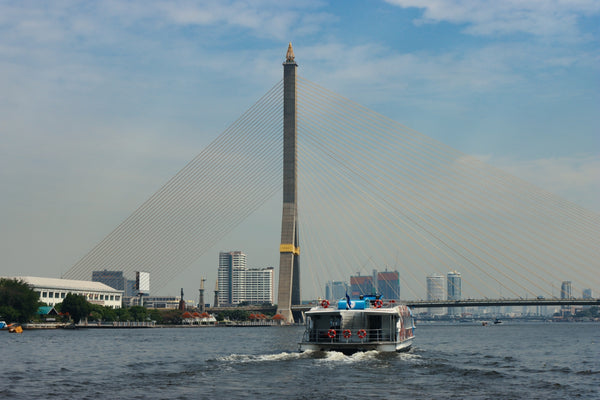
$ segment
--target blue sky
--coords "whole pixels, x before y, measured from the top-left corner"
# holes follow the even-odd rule
[[[52,1],[0,1],[0,218],[0,275],[60,276],[280,79],[288,41],[293,43],[300,75],[464,152],[475,156],[596,212],[600,210],[600,2],[591,0],[569,1],[478,1],[456,0],[324,1]],[[217,253],[196,265],[193,280],[199,282],[199,275],[216,275]],[[256,263],[271,262],[255,255]],[[195,292],[197,284],[185,288]],[[181,278],[172,288],[183,285]]]

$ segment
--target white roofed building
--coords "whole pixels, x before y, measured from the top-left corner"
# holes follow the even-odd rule
[[[68,293],[76,294],[85,296],[88,302],[113,308],[121,308],[122,303],[123,291],[114,289],[106,284],[98,282],[39,277],[18,276],[16,277],[6,277],[9,279],[14,279],[21,280],[29,285],[34,291],[38,292],[40,296],[40,300],[49,306],[53,306],[62,302]]]

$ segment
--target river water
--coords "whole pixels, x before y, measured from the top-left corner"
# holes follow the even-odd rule
[[[472,324],[418,325],[414,347],[410,352],[398,354],[358,353],[349,357],[338,353],[298,353],[296,347],[304,328],[294,327],[107,329],[25,331],[22,335],[0,332],[0,398],[37,399],[307,399],[529,399],[600,399],[600,323],[512,323],[485,327]]]

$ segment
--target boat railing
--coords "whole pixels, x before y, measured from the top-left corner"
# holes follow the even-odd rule
[[[307,329],[304,334],[304,341],[309,342],[325,343],[329,342],[342,343],[358,343],[379,342],[394,341],[394,332],[382,329],[347,329],[331,328],[329,329]]]

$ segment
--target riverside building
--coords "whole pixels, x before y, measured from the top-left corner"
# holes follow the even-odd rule
[[[219,252],[218,283],[218,306],[230,306],[245,302],[256,304],[268,303],[273,304],[274,278],[274,271],[273,267],[249,269],[246,266],[246,255],[240,251]]]
[[[372,270],[372,275],[358,275],[350,277],[350,294],[352,298],[359,298],[360,296],[373,295],[381,295],[383,299],[392,300],[398,300],[400,297],[400,288],[399,271],[389,271],[379,272],[375,269]]]
[[[247,269],[245,279],[245,297],[244,301],[254,304],[273,303],[274,277],[274,271],[273,267],[263,268]]]
[[[461,300],[461,274],[456,271],[452,271],[447,273],[447,300]],[[462,314],[462,309],[458,307],[448,307],[448,315],[452,315],[454,316]]]
[[[444,279],[443,275],[435,274],[426,277],[427,289],[427,300],[444,300]],[[429,308],[429,315],[441,315],[445,314],[445,309],[441,307],[437,308]]]
[[[40,301],[50,306],[54,306],[62,302],[68,293],[76,294],[85,296],[88,302],[113,308],[121,308],[122,303],[123,291],[115,289],[101,282],[97,282],[38,277],[19,276],[8,278],[20,280],[28,284],[34,291],[39,293]]]
[[[386,271],[384,272],[378,272],[376,276],[377,276],[377,291],[384,299],[391,300],[400,300],[400,288],[399,271]]]
[[[359,296],[369,295],[376,294],[376,289],[374,283],[373,277],[368,275],[364,276],[359,275],[350,277],[351,298],[359,298]]]

